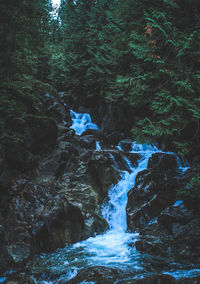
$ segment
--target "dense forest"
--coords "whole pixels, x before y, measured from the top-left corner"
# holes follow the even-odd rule
[[[16,126],[28,116],[33,115],[41,115],[42,111],[41,99],[51,86],[58,91],[66,91],[72,99],[74,105],[113,105],[117,118],[128,122],[133,139],[140,142],[165,144],[168,149],[184,155],[191,160],[199,154],[200,132],[200,19],[200,5],[199,0],[156,0],[149,1],[129,0],[76,0],[62,0],[56,14],[52,13],[53,9],[51,1],[45,0],[36,0],[32,1],[24,0],[4,0],[0,2],[1,23],[0,30],[1,38],[0,61],[1,65],[0,82],[1,86],[0,115],[1,142],[5,144],[10,139],[22,139]],[[199,185],[199,176],[194,176],[195,183]]]

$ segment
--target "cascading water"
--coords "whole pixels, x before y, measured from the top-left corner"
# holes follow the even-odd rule
[[[70,112],[72,120],[72,124],[71,128],[74,129],[77,135],[81,135],[82,133],[88,129],[98,129],[98,126],[92,122],[92,120],[90,114],[84,113],[76,113],[75,111],[71,110],[70,111]]]
[[[74,277],[80,269],[94,266],[103,266],[123,269],[132,273],[142,276],[145,271],[140,253],[136,250],[134,246],[129,246],[130,241],[133,244],[139,234],[126,232],[127,227],[126,220],[126,215],[127,193],[134,185],[136,176],[139,172],[147,168],[148,161],[152,154],[159,151],[156,147],[145,145],[139,145],[133,142],[130,153],[139,153],[140,159],[137,166],[133,167],[130,161],[124,156],[129,171],[121,171],[121,178],[117,184],[110,189],[108,196],[109,201],[102,207],[102,215],[107,221],[109,225],[109,229],[106,233],[92,237],[84,241],[82,241],[50,254],[42,254],[36,259],[34,265],[30,268],[35,275],[42,273],[43,279],[35,283],[61,283],[62,280],[66,281]],[[80,135],[86,130],[90,128],[98,130],[98,126],[91,121],[90,115],[86,114],[81,114],[71,111],[73,123],[71,128],[75,130],[76,134]],[[183,270],[173,272],[166,272],[179,279],[183,274]],[[189,270],[184,271],[185,276],[199,274],[200,270],[196,269],[195,271]],[[47,275],[57,275],[55,279],[50,281]],[[100,152],[101,148],[97,142],[96,149]],[[117,148],[121,151],[124,151],[119,143]],[[179,201],[173,205],[178,206],[183,201]]]
[[[102,208],[102,215],[107,221],[109,225],[109,229],[106,233],[92,237],[86,240],[67,247],[50,255],[42,255],[40,258],[40,270],[42,265],[46,267],[48,262],[48,269],[53,273],[59,273],[65,269],[68,272],[63,276],[66,279],[70,279],[76,275],[77,271],[83,268],[95,265],[100,266],[109,266],[127,270],[128,269],[134,270],[136,272],[142,271],[143,269],[140,258],[140,253],[133,247],[129,247],[128,243],[131,241],[133,243],[136,239],[138,235],[137,233],[127,233],[126,214],[127,192],[134,186],[136,175],[142,170],[146,169],[149,157],[158,150],[150,146],[144,146],[133,143],[131,153],[141,154],[141,158],[137,167],[133,167],[128,159],[124,158],[130,171],[121,171],[121,178],[117,184],[111,188],[108,195],[109,201]],[[98,129],[97,124],[92,123],[90,115],[84,114],[79,114],[72,111],[71,112],[73,123],[71,128],[75,130],[76,134],[79,135],[89,128]],[[97,150],[101,150],[98,144],[97,146]],[[119,144],[119,150],[122,150]]]

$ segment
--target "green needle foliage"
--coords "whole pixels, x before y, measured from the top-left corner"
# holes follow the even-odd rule
[[[198,145],[200,141],[200,41],[200,4],[199,0],[109,0],[62,0],[57,17],[50,16],[51,4],[49,0],[19,1],[4,0],[0,2],[1,19],[0,34],[3,39],[2,43],[0,60],[1,66],[0,79],[2,83],[11,84],[24,93],[22,89],[25,85],[28,94],[34,98],[33,82],[38,81],[52,84],[59,91],[65,90],[72,94],[75,105],[88,104],[92,106],[102,103],[112,105],[118,117],[129,123],[134,140],[152,143],[166,143],[172,150],[192,157],[199,153]],[[6,106],[6,94],[3,100]]]

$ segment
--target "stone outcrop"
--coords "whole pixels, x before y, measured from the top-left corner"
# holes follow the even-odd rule
[[[170,154],[156,153],[149,159],[148,168],[138,174],[134,188],[128,193],[127,216],[128,230],[132,231],[139,230],[140,236],[135,244],[137,250],[158,256],[167,257],[172,261],[179,260],[183,257],[190,257],[194,263],[198,263],[200,252],[200,225],[200,219],[198,210],[191,204],[195,205],[195,201],[191,202],[182,200],[178,200],[178,191],[182,189],[189,179],[190,175],[188,172],[179,174],[178,169],[177,160],[175,156]]]
[[[6,269],[6,263],[20,265],[25,262],[36,253],[53,251],[64,246],[104,232],[108,227],[107,223],[100,215],[101,205],[111,185],[116,184],[120,177],[119,170],[127,169],[127,165],[118,150],[109,150],[96,151],[96,138],[101,139],[98,131],[87,131],[78,137],[73,130],[69,128],[67,123],[63,123],[68,117],[65,113],[66,106],[57,99],[55,104],[51,107],[52,96],[46,96],[47,105],[46,114],[52,114],[53,119],[47,117],[29,116],[26,121],[22,122],[24,138],[11,140],[1,152],[0,161],[1,172],[0,181],[2,185],[1,189],[6,192],[5,197],[7,201],[1,209],[2,237],[0,241],[0,249],[5,258],[5,264],[0,262],[0,271]],[[62,108],[61,117],[56,115]]]
[[[133,189],[129,191],[128,195],[127,212],[127,221],[128,229],[132,231],[138,228],[141,228],[145,226],[151,221],[158,216],[160,212],[175,201],[176,195],[176,191],[178,184],[177,177],[177,168],[176,157],[173,155],[157,153],[153,154],[148,163],[147,169],[141,172],[137,175],[135,185]]]

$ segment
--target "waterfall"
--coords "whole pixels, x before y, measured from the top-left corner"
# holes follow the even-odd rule
[[[133,142],[132,146],[131,153],[139,153],[141,157],[137,167],[133,167],[130,161],[125,156],[124,158],[130,171],[121,171],[121,178],[117,184],[110,189],[108,195],[109,201],[102,208],[102,215],[107,221],[109,225],[109,230],[103,234],[92,237],[84,241],[75,244],[71,246],[71,250],[80,250],[82,255],[84,253],[84,259],[87,263],[87,265],[107,265],[105,266],[113,265],[120,268],[129,266],[132,266],[135,262],[135,269],[143,269],[136,264],[139,253],[135,251],[130,253],[130,248],[128,245],[129,241],[137,238],[138,234],[134,233],[131,234],[126,232],[127,227],[126,220],[126,214],[127,194],[130,189],[134,186],[136,175],[147,167],[149,157],[154,153],[158,151],[158,149],[154,147],[146,145],[139,145]],[[89,128],[98,129],[98,127],[91,121],[91,117],[86,114],[79,114],[71,111],[73,122],[72,127],[78,135]],[[97,151],[101,149],[99,144],[97,141],[96,147]],[[123,152],[119,143],[118,149]],[[81,260],[77,256],[78,264]]]
[[[90,114],[84,113],[76,113],[75,111],[71,110],[70,109],[70,113],[72,120],[72,124],[71,128],[74,129],[77,135],[80,135],[88,129],[98,129],[98,126],[92,122],[92,120]]]
[[[62,275],[52,282],[46,278],[44,282],[43,280],[35,283],[63,283],[62,280],[66,281],[73,278],[77,274],[80,269],[95,266],[115,267],[125,271],[129,271],[134,275],[140,275],[137,277],[143,277],[146,268],[143,264],[141,255],[136,249],[134,245],[129,246],[130,243],[134,244],[138,237],[138,233],[127,233],[126,212],[127,194],[130,189],[134,187],[136,175],[140,172],[147,168],[149,158],[156,152],[161,152],[156,147],[147,145],[141,145],[133,142],[129,153],[137,153],[140,159],[136,166],[134,167],[129,159],[124,156],[125,162],[129,171],[120,171],[121,178],[118,183],[110,188],[107,202],[102,207],[102,215],[107,221],[109,225],[109,229],[104,233],[66,247],[63,249],[59,249],[55,252],[50,254],[40,254],[37,267],[32,266],[32,271],[36,273],[46,271],[46,267],[53,275]],[[88,129],[98,129],[97,125],[93,123],[89,114],[80,114],[71,110],[72,124],[71,128],[75,130],[76,134],[80,135]],[[171,275],[178,278],[181,272],[176,271],[175,273],[171,272]],[[181,206],[183,200],[180,200],[174,203],[174,206]],[[96,151],[101,150],[101,146],[97,140],[96,145]],[[119,151],[123,151],[120,142],[117,147]],[[199,276],[200,270],[194,272]],[[184,273],[195,273],[188,270]],[[97,283],[95,282],[86,282],[89,283]]]

